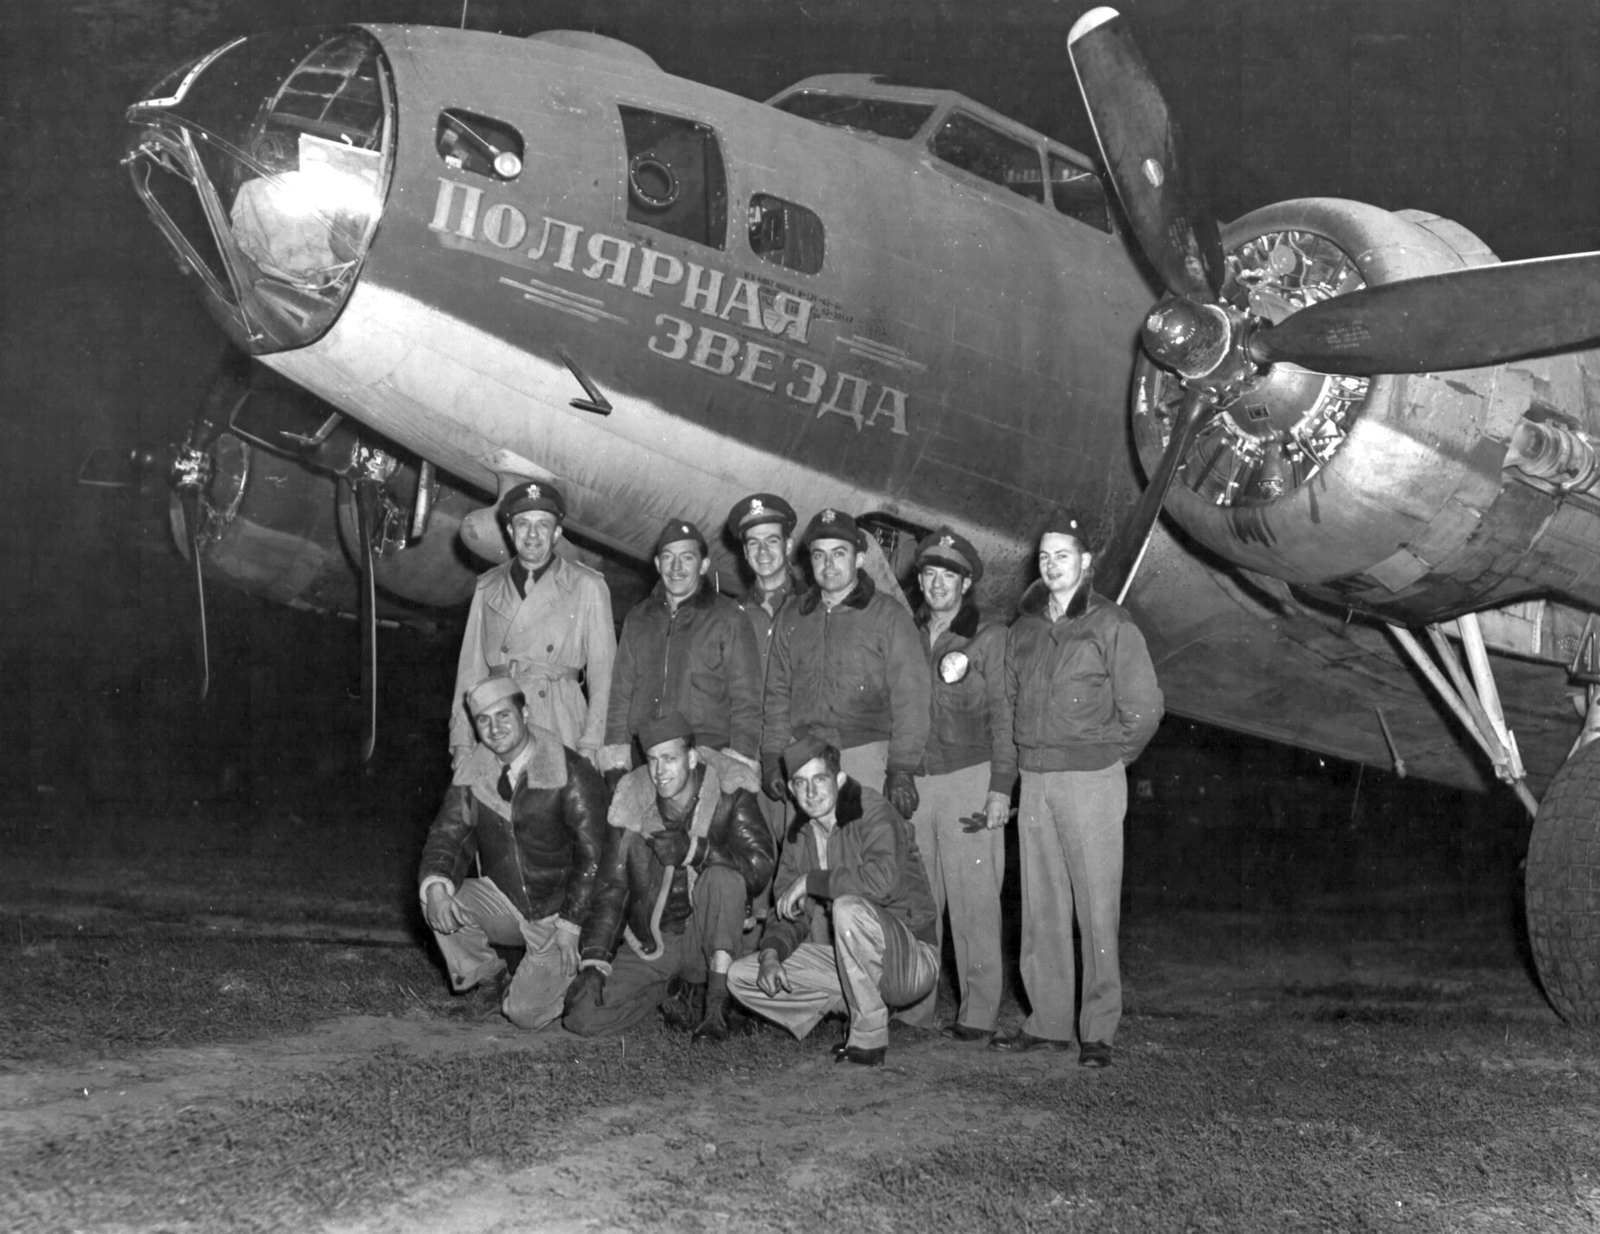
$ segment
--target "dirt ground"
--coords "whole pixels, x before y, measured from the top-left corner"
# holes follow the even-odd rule
[[[0,1189],[0,1223],[27,1230],[583,1231],[796,1229],[825,1219],[864,1229],[1289,1229],[1592,1230],[1600,1223],[1600,1042],[1561,1026],[1515,958],[1437,942],[1325,939],[1284,946],[1240,914],[1189,912],[1129,924],[1125,939],[1128,1008],[1110,1072],[1081,1071],[1070,1055],[1012,1058],[897,1029],[886,1068],[836,1067],[826,1050],[840,1030],[827,1022],[804,1044],[774,1032],[715,1051],[654,1028],[616,1041],[580,1042],[557,1030],[525,1035],[501,1021],[459,1021],[442,991],[425,989],[391,1014],[343,1014],[303,1030],[173,1048],[90,1050],[66,1041],[45,1052],[59,1061],[0,1062]],[[412,1074],[447,1071],[492,1077],[463,1103],[486,1102],[476,1144],[469,1111],[464,1145],[433,1154],[444,1132],[421,1130],[421,1145],[295,1196],[296,1184],[318,1173],[296,1156],[373,1134],[336,1126],[364,1089],[388,1085],[391,1108]],[[267,934],[340,975],[417,956],[411,948],[312,940],[292,923],[205,916],[178,923],[169,903],[158,951],[176,961],[242,934]],[[262,1175],[240,1207],[218,1212],[196,1147],[197,1131],[245,1141],[251,1122],[272,1123],[294,1107],[289,1136],[329,1139],[327,1147],[286,1149],[276,1169],[255,1153],[229,1166]],[[33,955],[70,968],[74,947],[104,947],[110,921],[126,941],[130,911],[58,904],[15,919]],[[565,1076],[575,1091],[606,1080],[564,1117],[493,1121],[487,1105]],[[222,976],[201,978],[216,1002],[258,978],[233,959]],[[165,1173],[165,1185],[118,1179],[131,1151],[138,1172]],[[303,1104],[319,1093],[344,1094],[318,1116]]]

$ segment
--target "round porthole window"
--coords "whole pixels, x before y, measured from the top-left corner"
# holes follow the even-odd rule
[[[653,153],[645,152],[634,157],[629,164],[629,185],[631,197],[643,207],[653,210],[665,210],[675,203],[679,196],[680,184],[670,165]]]

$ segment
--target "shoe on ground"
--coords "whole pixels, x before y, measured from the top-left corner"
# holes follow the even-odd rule
[[[840,1042],[831,1049],[835,1063],[844,1062],[864,1066],[880,1066],[884,1064],[887,1051],[887,1046],[865,1048],[852,1046],[845,1042]]]
[[[988,1043],[988,1049],[1006,1053],[1022,1053],[1043,1050],[1066,1051],[1072,1049],[1072,1042],[1038,1037],[1019,1029],[1016,1033],[1009,1035],[995,1034]]]
[[[662,1017],[670,1028],[680,1031],[692,1031],[704,1018],[701,1009],[705,986],[701,984],[693,984],[680,977],[674,977],[668,982],[667,994],[660,1006]]]
[[[940,1035],[944,1038],[964,1042],[986,1042],[992,1039],[995,1034],[990,1030],[983,1030],[956,1023],[947,1026],[940,1030]]]
[[[1112,1049],[1109,1043],[1096,1041],[1081,1043],[1079,1055],[1079,1066],[1087,1068],[1102,1069],[1112,1066]]]
[[[509,985],[509,973],[501,972],[495,976],[479,981],[476,985],[454,995],[449,1010],[449,1015],[470,1020],[490,1020],[502,1015],[505,994]]]
[[[717,994],[708,994],[706,998],[705,1015],[693,1029],[691,1040],[696,1043],[704,1041],[719,1043],[728,1039],[731,1032],[728,1020],[728,1009],[729,995],[724,991]]]

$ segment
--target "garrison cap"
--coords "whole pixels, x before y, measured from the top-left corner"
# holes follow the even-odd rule
[[[558,522],[564,519],[566,512],[565,503],[560,491],[546,481],[529,480],[517,484],[507,490],[499,505],[497,516],[503,524],[509,524],[514,515],[528,511],[546,511],[554,514]]]
[[[971,579],[974,584],[981,580],[983,573],[983,564],[976,550],[968,540],[947,527],[942,527],[926,535],[919,543],[916,550],[915,565],[919,569],[925,565],[937,565],[957,572]]]
[[[1068,536],[1076,540],[1081,550],[1088,551],[1091,532],[1089,521],[1076,511],[1066,507],[1061,507],[1054,510],[1041,526],[1037,540],[1041,541],[1045,535],[1056,534]]]
[[[733,506],[728,515],[727,525],[736,540],[741,542],[749,528],[762,524],[777,523],[782,524],[782,534],[787,536],[793,533],[798,521],[796,512],[790,504],[781,497],[768,493],[757,493],[743,498]]]
[[[523,692],[522,688],[511,675],[508,666],[501,665],[491,668],[490,675],[467,692],[465,698],[469,713],[475,717],[495,703]]]
[[[695,738],[693,727],[681,713],[675,710],[665,715],[647,720],[639,727],[638,738],[640,747],[647,753],[655,747],[674,739],[682,739],[692,744]]]
[[[855,520],[850,514],[833,508],[825,508],[817,513],[807,526],[801,540],[801,548],[807,551],[816,540],[833,539],[855,544],[857,551],[865,551],[866,541]]]
[[[785,748],[782,758],[786,775],[792,777],[805,765],[812,760],[821,756],[827,748],[831,747],[837,752],[840,747],[840,735],[836,729],[821,724],[803,723],[792,729],[790,744]]]
[[[663,527],[656,538],[651,554],[652,558],[659,555],[667,545],[684,540],[692,540],[697,544],[702,556],[709,555],[708,544],[704,536],[694,524],[683,520],[669,520]]]

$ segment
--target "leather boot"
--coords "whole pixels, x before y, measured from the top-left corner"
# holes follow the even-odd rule
[[[681,1031],[688,1031],[696,1025],[701,1018],[700,1007],[705,986],[675,976],[668,982],[667,995],[661,1005],[662,1016],[669,1027]]]
[[[692,1040],[696,1042],[703,1041],[722,1042],[730,1035],[728,1016],[730,995],[728,990],[726,974],[712,973],[709,978],[706,993],[704,1017],[693,1031]]]

